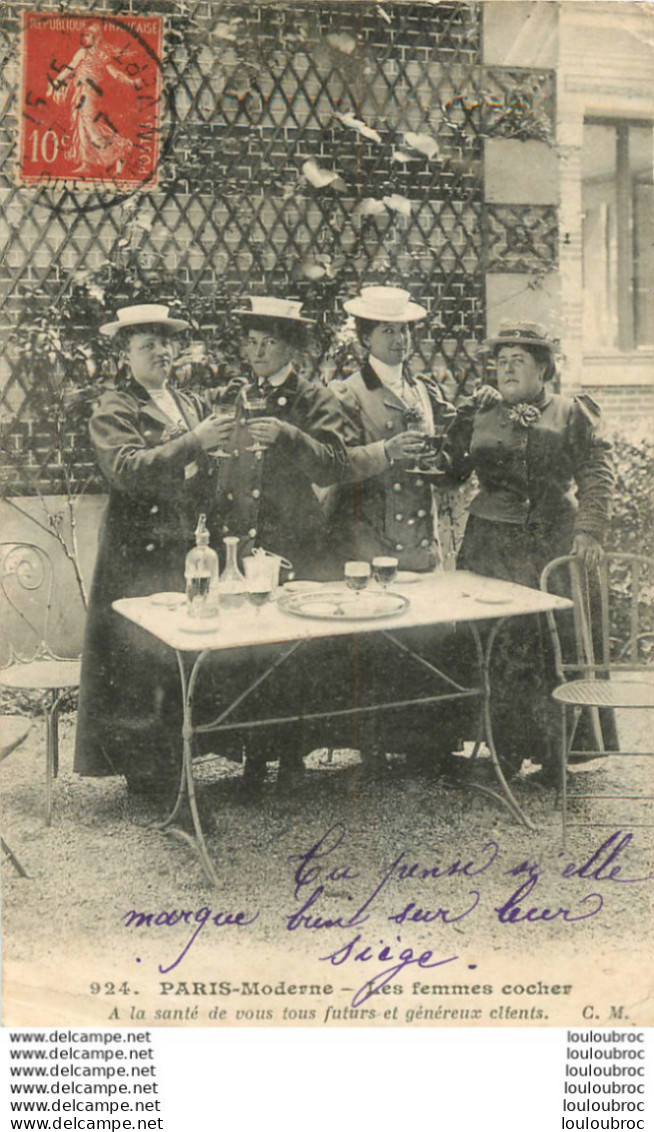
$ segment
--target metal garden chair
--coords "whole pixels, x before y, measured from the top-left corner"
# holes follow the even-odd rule
[[[23,691],[41,691],[46,743],[46,781],[45,824],[51,825],[53,779],[58,775],[58,724],[60,707],[67,693],[80,684],[80,660],[58,656],[50,646],[51,618],[55,585],[54,572],[49,556],[41,547],[28,543],[0,543],[0,624],[4,641],[2,663],[0,670],[0,686]]]
[[[599,713],[600,708],[641,709],[654,708],[654,671],[650,658],[654,641],[654,633],[643,628],[643,613],[652,606],[652,563],[644,556],[618,553],[604,555],[599,570],[599,592],[591,603],[588,576],[579,557],[568,556],[555,559],[546,566],[541,577],[541,589],[551,591],[555,574],[566,576],[573,607],[575,657],[564,657],[560,626],[554,614],[546,614],[554,650],[558,684],[552,693],[553,699],[561,705],[560,785],[563,843],[565,848],[568,829],[573,826],[603,826],[616,824],[597,821],[569,821],[568,812],[570,800],[609,800],[650,801],[654,795],[639,793],[569,793],[568,764],[576,758],[586,761],[593,757],[652,757],[654,751],[605,751]],[[575,751],[573,745],[578,724],[584,711],[588,712],[594,746],[591,751]],[[628,827],[649,826],[650,822],[624,821],[619,823]]]

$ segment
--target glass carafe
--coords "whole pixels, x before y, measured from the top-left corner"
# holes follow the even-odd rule
[[[206,516],[201,513],[195,533],[196,546],[188,552],[185,562],[185,571],[187,610],[189,617],[200,618],[216,617],[218,611],[218,558],[214,550],[209,547],[209,533],[206,526]]]
[[[237,554],[239,539],[233,536],[228,536],[223,539],[226,550],[226,562],[220,578],[218,589],[220,606],[226,610],[235,610],[241,608],[247,600],[247,584],[245,578],[238,565]]]

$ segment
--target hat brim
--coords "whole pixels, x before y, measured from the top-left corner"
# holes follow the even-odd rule
[[[110,337],[114,337],[119,331],[129,329],[134,329],[140,326],[150,326],[155,325],[165,327],[172,331],[178,332],[189,328],[190,324],[186,320],[171,318],[144,318],[144,319],[116,321],[99,326],[99,332],[105,336]]]
[[[533,337],[528,337],[523,334],[519,335],[508,335],[496,336],[488,339],[482,344],[482,348],[489,349],[504,345],[509,346],[533,346],[544,347],[550,350],[552,354],[556,353],[558,348],[556,343],[548,339]]]
[[[413,302],[408,302],[401,315],[388,314],[370,308],[361,298],[355,298],[347,301],[343,304],[345,311],[350,315],[370,321],[382,323],[390,322],[395,323],[405,323],[419,321],[428,315],[427,309]]]
[[[243,318],[247,317],[258,320],[265,320],[275,322],[287,322],[291,324],[316,325],[316,320],[300,316],[293,316],[278,314],[261,313],[240,308],[232,311],[233,315]]]

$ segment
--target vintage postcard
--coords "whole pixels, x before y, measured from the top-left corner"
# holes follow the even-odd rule
[[[6,0],[0,13],[3,253],[0,357],[3,1021],[6,1026],[617,1027],[650,1026],[652,894],[651,654],[654,533],[647,503],[653,458],[654,366],[653,247],[654,9],[650,3],[366,0],[232,4],[184,0],[117,5]]]

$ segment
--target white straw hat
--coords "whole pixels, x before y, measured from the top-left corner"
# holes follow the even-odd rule
[[[189,323],[185,320],[170,317],[167,306],[156,304],[138,304],[117,309],[117,320],[100,326],[100,333],[109,337],[113,337],[122,329],[134,326],[156,324],[164,326],[173,331],[180,331],[189,327]]]
[[[290,321],[313,325],[315,320],[301,316],[302,303],[297,301],[282,299],[270,296],[244,296],[243,300],[249,302],[250,308],[237,308],[232,313],[241,316],[253,316],[259,318],[265,318]]]
[[[400,288],[385,286],[369,286],[363,288],[357,297],[343,303],[345,311],[356,317],[379,322],[412,322],[424,318],[428,313],[425,308],[411,301],[410,293]]]

